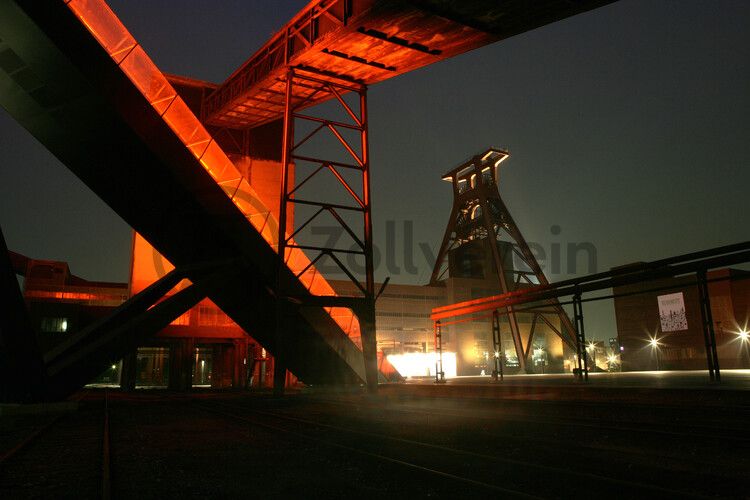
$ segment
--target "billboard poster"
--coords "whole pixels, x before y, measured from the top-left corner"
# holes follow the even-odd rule
[[[661,329],[662,332],[670,332],[688,330],[683,293],[679,292],[656,297],[658,301]]]

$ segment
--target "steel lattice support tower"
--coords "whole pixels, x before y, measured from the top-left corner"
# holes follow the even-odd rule
[[[509,157],[509,152],[495,148],[490,148],[464,162],[444,175],[443,179],[452,183],[454,197],[450,218],[437,257],[430,282],[433,286],[450,275],[448,261],[450,251],[477,240],[491,240],[495,243],[489,246],[501,293],[513,292],[522,284],[533,286],[547,285],[548,281],[522,234],[501,198],[498,187],[499,165]],[[545,323],[571,348],[576,349],[576,329],[557,299],[547,301],[547,306],[533,310],[534,315],[527,345],[523,345],[516,312],[512,306],[507,306],[501,314],[507,315],[512,338],[522,372],[526,370],[526,362],[531,349],[535,327],[539,320]],[[510,237],[513,253],[529,270],[508,269],[506,250],[499,243],[504,236]],[[561,329],[555,328],[546,316],[550,314],[559,317]],[[516,279],[508,280],[513,274]]]
[[[284,307],[345,307],[351,309],[359,320],[367,386],[371,392],[376,390],[378,381],[377,346],[375,331],[375,302],[370,183],[367,105],[367,86],[300,68],[291,68],[287,71],[282,149],[282,175],[279,218],[279,267],[285,266],[290,256],[290,250],[295,248],[309,253],[310,263],[297,274],[298,278],[326,257],[334,262],[355,285],[360,294],[356,296],[316,295],[314,288],[309,290],[314,296],[298,297],[288,296],[286,284],[279,280],[277,288],[281,300],[277,301],[277,328],[284,328]],[[323,213],[328,214],[355,243],[355,249],[301,243],[295,239]],[[343,147],[351,161],[347,162],[318,158],[302,153],[300,148],[314,137],[329,133]],[[328,193],[318,193],[317,199],[310,199],[300,194],[300,189],[315,178],[319,180],[326,171],[333,175],[328,177],[328,188],[342,187],[347,194],[347,202],[339,203],[326,198]],[[342,121],[313,115],[305,110],[322,95],[328,95],[348,119]],[[341,256],[349,254],[363,256],[365,267],[363,283]],[[314,213],[295,222],[288,214],[292,206],[313,207]],[[299,139],[295,137],[295,123],[313,124],[314,128]],[[275,383],[283,384],[283,346],[281,342],[280,357]],[[357,103],[352,105],[343,97],[347,94],[355,95]],[[360,224],[353,224],[347,214],[355,214]],[[302,178],[292,181],[291,169]],[[344,172],[354,173],[356,185]],[[345,136],[344,130],[354,134],[356,139]],[[311,172],[301,176],[303,165]],[[283,390],[283,386],[277,386],[277,392]]]

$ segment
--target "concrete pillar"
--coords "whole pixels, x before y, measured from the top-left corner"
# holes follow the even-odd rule
[[[120,388],[124,391],[130,391],[134,390],[136,386],[137,364],[137,348],[122,358],[122,362],[120,376]]]
[[[235,364],[234,362],[235,354],[234,344],[215,344],[213,347],[213,354],[212,377],[211,384],[212,388],[225,388],[232,387],[234,378]]]
[[[192,385],[192,371],[195,353],[195,343],[193,339],[180,339],[173,342],[170,346],[170,360],[169,389],[180,391],[187,391],[191,389]]]
[[[236,388],[247,388],[248,364],[249,363],[248,356],[247,341],[244,339],[233,341],[233,361],[232,386]]]

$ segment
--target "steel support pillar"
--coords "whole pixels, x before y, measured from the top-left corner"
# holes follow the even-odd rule
[[[576,293],[573,297],[574,315],[576,334],[576,349],[578,374],[577,377],[584,381],[588,381],[588,362],[586,350],[586,343],[581,295],[580,293]]]
[[[281,333],[286,328],[295,328],[286,322],[287,308],[313,305],[312,297],[287,297],[288,285],[282,282],[282,271],[293,249],[308,252],[311,264],[296,276],[299,277],[324,256],[332,260],[356,286],[360,294],[351,298],[351,309],[359,321],[364,360],[366,383],[369,391],[376,392],[378,381],[374,275],[368,133],[367,92],[366,86],[301,69],[289,68],[286,77],[282,148],[282,175],[279,212],[276,339],[274,393],[278,395],[283,394],[283,383],[285,372],[285,348]],[[329,214],[354,241],[356,250],[313,244],[307,245],[298,243],[295,239],[302,237],[300,232],[323,213]],[[302,147],[314,136],[325,131],[329,132],[354,161],[350,163],[323,159],[302,152]],[[337,186],[343,187],[350,202],[342,204],[319,198],[332,195],[318,192],[309,197],[299,190],[324,170],[331,173]],[[337,102],[350,120],[346,122],[315,116],[308,112],[302,113],[312,99],[321,94],[328,94],[333,102]],[[339,256],[343,254],[358,255],[364,258],[365,270],[363,283]],[[299,225],[289,216],[290,208],[296,204],[316,209],[313,216],[301,218]],[[298,141],[295,135],[295,121],[314,124],[315,128]],[[343,215],[344,211],[361,215],[362,228],[351,225]],[[343,170],[356,173],[362,179],[359,187],[342,176]],[[344,128],[358,136],[357,142],[349,142],[341,132]],[[356,94],[359,100],[356,105],[348,103],[343,96],[347,94]],[[294,182],[290,171],[293,167],[301,180]],[[311,167],[314,171],[303,176],[303,169]],[[310,287],[309,291],[314,297],[317,291]]]
[[[434,347],[436,356],[435,367],[435,383],[445,383],[445,376],[443,367],[442,350],[442,328],[441,321],[437,320],[434,324]]]
[[[703,332],[706,351],[708,372],[711,381],[720,382],[721,378],[719,363],[716,345],[715,333],[712,315],[710,297],[706,273],[705,269],[696,273],[701,311],[702,328]]]
[[[375,313],[374,308],[364,308],[357,314],[360,324],[361,337],[366,377],[366,382],[369,392],[376,392],[378,385],[377,341],[375,327]]]
[[[495,381],[503,381],[504,377],[503,369],[504,361],[504,350],[502,344],[502,340],[500,328],[500,319],[498,311],[494,309],[492,317],[492,330],[493,346],[494,368],[492,374],[492,379]]]

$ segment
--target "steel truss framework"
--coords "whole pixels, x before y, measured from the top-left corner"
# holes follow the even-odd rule
[[[277,301],[277,328],[284,328],[285,307],[324,306],[350,308],[359,320],[368,389],[376,391],[378,381],[377,346],[375,335],[375,301],[368,137],[367,106],[367,86],[296,68],[289,68],[286,79],[282,149],[282,174],[279,219],[279,270],[283,267],[291,249],[295,248],[309,253],[310,263],[297,274],[298,278],[325,257],[330,258],[354,284],[361,294],[354,296],[288,296],[286,284],[282,282],[280,271],[277,285],[279,296],[288,299]],[[328,213],[357,245],[353,250],[323,245],[301,244],[294,239],[323,213]],[[320,179],[323,171],[331,172],[334,183],[344,188],[350,199],[349,204],[300,198],[299,190],[314,178]],[[302,154],[299,149],[315,136],[328,132],[337,141],[354,161],[350,162],[334,161]],[[348,116],[349,121],[340,121],[314,116],[303,111],[323,95],[328,94]],[[363,284],[340,256],[343,254],[361,255],[365,262],[365,279]],[[314,213],[296,223],[287,215],[294,204],[315,208]],[[314,128],[298,141],[295,136],[295,123],[314,123]],[[315,167],[311,172],[296,182],[292,181],[291,169],[295,168],[298,173],[302,164]],[[343,217],[343,212],[356,213],[361,217],[361,228],[354,227]],[[356,173],[359,180],[359,186],[354,185],[341,174],[344,169]],[[342,133],[343,128],[354,131],[357,137],[357,144],[352,144]],[[358,105],[352,106],[343,98],[349,92],[358,96]],[[283,348],[280,352],[282,362],[277,363],[278,371],[275,381],[285,379],[281,376],[283,369]],[[296,97],[298,87],[305,88],[304,97]],[[277,385],[276,392],[283,392],[283,385]]]
[[[569,296],[576,312],[576,322],[582,326],[584,321],[582,306],[583,302],[606,300],[621,296],[633,295],[633,292],[601,295],[584,299],[583,294],[630,285],[683,276],[692,276],[694,280],[666,286],[653,285],[635,293],[655,292],[676,289],[692,285],[697,286],[701,308],[701,319],[706,349],[708,371],[711,381],[720,382],[721,378],[708,286],[708,282],[730,280],[735,278],[707,279],[707,271],[714,269],[750,262],[750,241],[677,256],[650,262],[627,266],[596,274],[494,296],[434,308],[431,317],[436,324],[441,322],[443,326],[469,320],[460,318],[446,323],[446,318],[459,318],[482,313],[499,314],[498,310],[511,305],[518,311],[534,310],[534,304],[552,299]],[[586,365],[580,368],[586,357],[578,356],[581,379],[587,380]],[[585,338],[581,327],[581,344],[585,344]],[[581,345],[581,353],[585,352],[585,346]]]
[[[449,271],[448,260],[449,252],[475,240],[493,240],[489,245],[492,259],[502,293],[512,292],[523,284],[534,286],[549,284],[527,243],[500,196],[498,186],[498,171],[500,164],[509,157],[509,152],[495,148],[490,148],[468,160],[444,175],[443,179],[452,183],[454,198],[450,218],[437,257],[430,281],[433,285],[445,278]],[[512,338],[521,370],[525,371],[534,336],[534,332],[539,319],[572,348],[580,349],[584,348],[576,334],[576,330],[567,314],[556,299],[544,301],[546,305],[533,310],[534,315],[528,340],[524,347],[514,307],[510,306],[504,307],[503,315],[507,316]],[[507,269],[505,250],[496,243],[505,234],[512,240],[512,253],[521,260],[528,270]],[[498,335],[493,334],[493,342],[496,353],[501,352],[498,329]],[[549,319],[550,315],[559,317],[561,328],[555,327]],[[516,277],[510,282],[508,277],[511,273]]]

